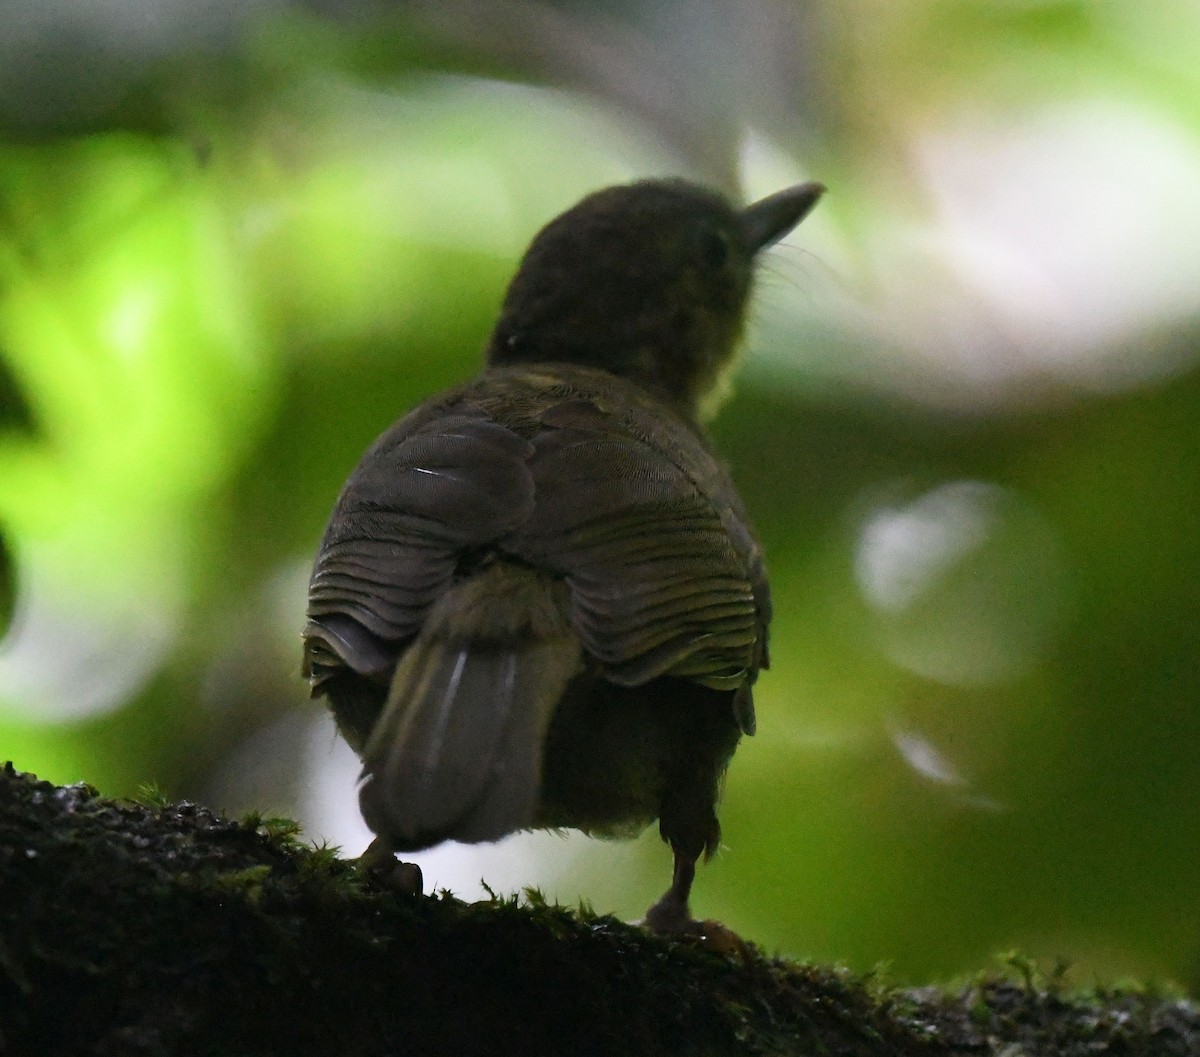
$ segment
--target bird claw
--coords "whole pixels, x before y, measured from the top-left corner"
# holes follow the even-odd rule
[[[686,909],[660,903],[650,909],[641,924],[658,935],[688,941],[713,953],[728,957],[737,957],[744,961],[749,960],[753,948],[733,930],[713,919],[698,920],[691,917]]]
[[[745,962],[751,958],[753,951],[752,945],[745,941],[734,931],[716,920],[707,919],[694,922],[696,929],[695,935],[700,945],[709,951],[727,957],[736,957]]]
[[[375,882],[386,888],[409,895],[420,896],[423,891],[423,877],[421,869],[416,863],[404,862],[396,859],[394,850],[390,843],[381,838],[376,838],[357,860],[358,866]]]

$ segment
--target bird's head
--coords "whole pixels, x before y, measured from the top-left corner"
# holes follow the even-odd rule
[[[719,380],[740,339],[757,256],[795,227],[813,207],[825,188],[815,183],[798,184],[740,210],[715,192],[681,180],[647,180],[594,192],[543,228],[533,240],[508,291],[487,352],[489,365],[561,362],[598,367],[634,381],[690,417],[696,417],[703,401]]]

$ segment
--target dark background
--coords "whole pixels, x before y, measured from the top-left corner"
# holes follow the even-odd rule
[[[1200,14],[1189,2],[952,0],[784,2],[326,4],[0,1],[0,534],[0,619],[16,607],[0,657],[0,756],[53,781],[86,780],[117,796],[148,783],[228,809],[297,814],[309,835],[358,852],[367,839],[354,807],[355,765],[299,679],[299,639],[308,563],[340,483],[371,438],[413,402],[473,371],[508,275],[535,229],[592,188],[648,174],[683,173],[752,198],[806,178],[830,185],[820,209],[765,262],[738,393],[714,427],[767,546],[776,598],[772,669],[759,685],[760,732],[734,760],[723,811],[726,848],[698,879],[694,905],[770,948],[923,981],[973,970],[1004,949],[1071,962],[1079,979],[1196,978],[1200,959],[1200,194]],[[625,846],[543,834],[421,857],[428,879],[465,895],[538,883],[550,896],[636,917],[667,883],[670,858],[653,833]]]

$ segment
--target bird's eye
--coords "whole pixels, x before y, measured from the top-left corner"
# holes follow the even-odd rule
[[[714,228],[706,226],[699,231],[699,248],[701,256],[707,266],[715,271],[724,267],[730,255],[730,247],[727,237],[720,231]]]

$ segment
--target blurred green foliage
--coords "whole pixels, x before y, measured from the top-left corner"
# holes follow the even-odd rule
[[[1199,18],[1184,2],[807,4],[627,3],[604,18],[572,4],[500,3],[511,32],[481,33],[472,3],[332,20],[308,12],[168,29],[158,39],[123,31],[17,51],[44,12],[0,38],[0,424],[0,629],[16,611],[0,660],[0,755],[43,777],[130,795],[146,782],[232,808],[310,814],[326,740],[315,752],[297,659],[307,564],[340,484],[370,439],[415,401],[473,371],[514,260],[539,225],[596,185],[670,171],[762,192],[806,176],[829,183],[830,198],[764,269],[743,385],[714,428],[767,546],[776,597],[772,663],[759,692],[760,734],[738,751],[722,815],[728,848],[700,876],[696,906],[771,947],[921,979],[969,970],[1006,947],[1074,960],[1084,974],[1191,976],[1200,960],[1200,399],[1200,218],[1191,189],[1200,172]],[[633,916],[666,884],[666,857],[652,835],[628,849],[594,844],[562,864],[530,862],[527,881]],[[54,85],[38,106],[25,84]]]
[[[6,632],[11,622],[13,610],[15,604],[16,586],[15,570],[12,557],[2,535],[0,537],[0,637]]]

